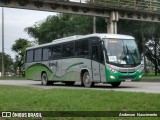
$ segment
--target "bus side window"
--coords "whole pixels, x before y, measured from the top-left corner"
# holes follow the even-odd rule
[[[33,50],[28,50],[26,53],[26,62],[28,63],[29,62],[33,62]]]
[[[42,48],[38,48],[40,49],[35,49],[34,54],[34,61],[36,62],[37,61],[41,61],[42,55]]]
[[[85,40],[81,40],[75,41],[75,56],[87,56],[89,51],[89,43],[88,39],[83,39]]]
[[[52,59],[61,59],[62,55],[62,46],[60,45],[54,45],[52,51],[53,49],[52,54]]]
[[[43,51],[42,60],[47,60],[51,59],[51,47],[46,47],[42,49],[44,50]]]
[[[64,43],[63,46],[63,57],[69,57],[74,56],[73,52],[74,48],[74,42],[70,42],[68,43]]]

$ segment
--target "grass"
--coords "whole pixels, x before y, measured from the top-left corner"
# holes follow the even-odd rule
[[[143,75],[143,78],[149,78],[153,79],[151,78],[156,79],[160,79],[160,75],[154,76],[156,75]]]
[[[0,86],[0,111],[159,111],[160,105],[160,94],[151,94],[141,93],[127,92],[105,91],[84,90],[58,89],[43,89],[27,87],[13,86]],[[106,119],[104,118],[95,118],[96,119]],[[65,118],[68,119],[73,119],[71,118]],[[94,118],[90,118],[90,119],[94,119]],[[57,119],[59,118],[54,118]],[[149,119],[151,118],[146,118]]]

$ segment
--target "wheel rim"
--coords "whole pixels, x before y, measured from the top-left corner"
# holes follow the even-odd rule
[[[85,80],[85,81],[87,84],[90,83],[90,76],[88,75],[84,76],[86,77]]]
[[[89,73],[85,73],[85,74],[83,78],[83,82],[86,87],[90,87],[91,83],[91,79]]]
[[[47,77],[46,74],[43,74],[42,77],[42,84],[45,85],[46,85],[47,81]]]

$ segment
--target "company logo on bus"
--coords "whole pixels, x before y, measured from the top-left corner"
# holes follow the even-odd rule
[[[56,66],[54,67],[59,68],[59,63],[57,62],[53,63],[49,63],[49,67],[51,67]]]

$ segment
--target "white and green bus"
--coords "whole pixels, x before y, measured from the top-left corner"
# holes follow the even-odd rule
[[[97,83],[109,83],[114,87],[118,87],[122,82],[127,81],[138,81],[141,79],[142,75],[141,58],[134,38],[130,36],[125,35],[111,34],[92,34],[88,35],[80,35],[63,38],[55,40],[53,42],[28,48],[26,50],[25,74],[28,79],[40,80],[43,85],[53,84],[55,82],[61,82],[67,85],[74,85],[75,82],[79,82],[86,87],[90,87]]]

